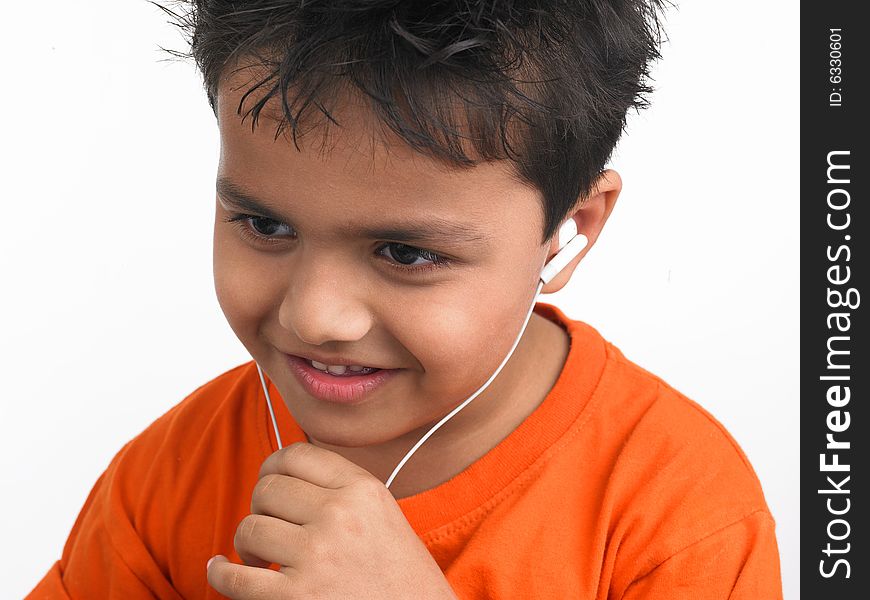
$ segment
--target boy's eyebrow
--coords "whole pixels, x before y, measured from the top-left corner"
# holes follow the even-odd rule
[[[370,238],[386,239],[402,243],[442,243],[446,242],[463,243],[486,242],[490,237],[477,229],[467,225],[431,216],[424,221],[416,220],[408,224],[400,223],[376,227],[353,226],[348,229],[349,234]],[[219,177],[216,182],[216,188],[222,199],[239,209],[281,222],[288,220],[228,179]]]
[[[245,191],[239,186],[226,178],[218,177],[216,181],[216,190],[223,200],[237,208],[243,211],[253,213],[277,221],[284,222],[286,219],[257,199]]]

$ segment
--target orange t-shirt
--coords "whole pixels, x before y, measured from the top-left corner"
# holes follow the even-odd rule
[[[734,440],[707,412],[656,377],[631,362],[587,324],[568,319],[557,307],[539,302],[536,312],[563,326],[571,336],[570,352],[560,377],[541,405],[499,444],[458,475],[436,487],[397,502],[461,599],[735,599],[768,600],[782,598],[774,523],[753,470]],[[232,541],[239,521],[249,513],[251,495],[261,464],[277,447],[255,365],[249,361],[201,386],[120,450],[92,490],[69,536],[62,556],[27,598],[201,599],[221,597],[207,584],[205,564],[210,557],[220,553],[239,563]],[[280,400],[274,406],[284,443],[307,440]]]

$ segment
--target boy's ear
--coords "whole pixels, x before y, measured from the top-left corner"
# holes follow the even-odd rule
[[[553,293],[563,288],[570,278],[578,264],[594,244],[613,209],[622,187],[621,177],[616,171],[608,169],[601,174],[586,197],[578,200],[577,208],[572,211],[561,225],[571,218],[575,221],[578,233],[584,234],[588,240],[586,247],[560,272],[542,288],[542,293]],[[549,261],[559,250],[558,229],[551,240],[547,256]]]

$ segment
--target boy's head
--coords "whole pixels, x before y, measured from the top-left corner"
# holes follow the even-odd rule
[[[188,32],[221,133],[215,244],[215,278],[219,301],[235,333],[281,391],[295,417],[311,439],[342,446],[365,446],[414,435],[477,389],[507,354],[532,300],[541,266],[556,251],[555,231],[571,217],[593,245],[620,191],[619,175],[603,169],[624,126],[627,109],[644,105],[648,62],[658,56],[657,1],[500,2],[275,1],[235,3],[199,0],[177,19]],[[357,404],[326,403],[307,394],[293,374],[287,355],[330,358],[393,371],[389,380]],[[487,393],[509,400],[514,394],[534,395],[532,370],[544,373],[551,331],[546,324],[532,322],[517,352]],[[455,419],[474,427],[493,415],[482,396]],[[565,284],[585,251],[543,290],[553,292]]]
[[[466,169],[482,161],[507,160],[516,178],[540,193],[544,220],[541,242],[550,238],[578,201],[591,191],[624,128],[627,110],[646,106],[648,65],[659,56],[661,0],[456,0],[419,2],[396,0],[255,0],[242,3],[207,0],[180,1],[189,9],[173,16],[189,37],[192,55],[203,75],[208,99],[216,114],[220,87],[236,68],[260,63],[259,73],[251,72],[246,91],[256,96],[243,113],[255,127],[264,107],[277,132],[289,128],[294,141],[305,129],[344,127],[332,120],[332,113],[348,92],[361,96],[377,122],[378,130],[389,129],[407,146],[454,169]]]

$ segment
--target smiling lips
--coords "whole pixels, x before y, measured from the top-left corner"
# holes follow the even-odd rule
[[[378,370],[380,370],[373,367],[367,367],[356,365],[329,365],[313,360],[309,360],[310,364],[315,368],[335,376],[344,376],[356,374],[368,374]]]
[[[381,386],[402,369],[383,369],[353,365],[332,365],[293,355],[285,355],[291,370],[300,384],[311,396],[324,401],[345,404],[358,404],[373,397],[372,392]]]

